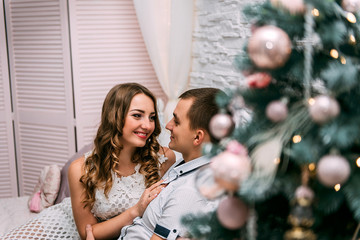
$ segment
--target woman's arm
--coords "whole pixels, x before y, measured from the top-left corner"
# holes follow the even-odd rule
[[[76,225],[81,239],[85,239],[85,227],[87,223],[92,225],[97,223],[96,219],[91,212],[89,207],[84,208],[84,204],[82,203],[82,199],[84,199],[84,189],[81,183],[80,184],[80,179],[84,172],[83,165],[85,160],[84,156],[78,159],[77,159],[71,163],[68,169],[68,179],[71,199],[72,209],[73,214]]]
[[[167,159],[163,164],[162,162],[160,169],[160,173],[161,177],[165,174],[170,167],[176,162],[176,157],[174,152],[170,149],[166,147],[162,147],[159,152],[160,154],[165,156]]]
[[[74,219],[81,239],[86,239],[86,225],[88,224],[92,225],[92,229],[95,239],[109,239],[119,237],[122,227],[131,224],[134,218],[142,215],[148,205],[158,194],[162,190],[163,186],[160,185],[162,181],[157,182],[145,190],[136,205],[128,209],[119,215],[106,221],[99,223],[90,211],[90,207],[84,207],[82,200],[84,196],[84,188],[80,182],[80,178],[83,173],[84,156],[74,161],[69,167],[68,175],[71,198]]]

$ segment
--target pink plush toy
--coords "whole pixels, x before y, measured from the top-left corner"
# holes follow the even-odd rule
[[[30,211],[35,212],[39,212],[48,207],[53,205],[58,194],[60,186],[61,174],[61,169],[56,165],[45,166],[41,173],[37,185],[35,186],[33,194],[29,197],[28,204]]]

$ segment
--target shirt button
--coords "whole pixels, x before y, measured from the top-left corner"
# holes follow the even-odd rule
[[[180,174],[184,173],[182,172],[184,171],[180,170]]]
[[[175,233],[178,231],[175,229],[172,231]]]

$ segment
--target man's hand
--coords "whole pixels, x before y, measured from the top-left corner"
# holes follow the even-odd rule
[[[92,226],[89,224],[87,224],[86,227],[86,240],[95,240],[94,235],[93,237]]]

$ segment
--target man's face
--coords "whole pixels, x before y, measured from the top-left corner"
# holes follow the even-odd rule
[[[193,99],[181,99],[178,103],[175,109],[173,114],[173,118],[167,123],[166,128],[170,131],[171,135],[170,137],[169,148],[175,151],[182,153],[183,155],[187,155],[189,151],[192,151],[194,138],[196,137],[196,131],[190,129],[190,122],[187,116],[188,111],[193,103]]]

